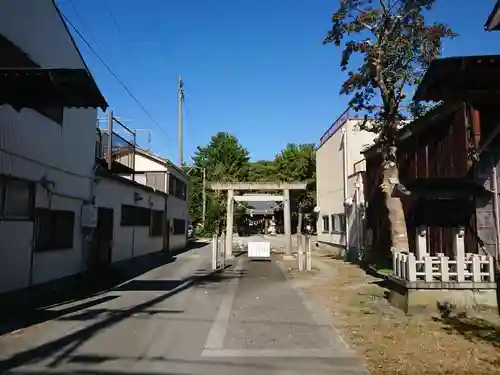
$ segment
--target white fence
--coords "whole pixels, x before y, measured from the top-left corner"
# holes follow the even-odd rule
[[[393,272],[394,276],[407,281],[442,282],[495,282],[494,269],[494,258],[490,256],[483,256],[475,254],[466,254],[462,257],[453,260],[441,254],[438,256],[424,256],[419,259],[416,258],[414,254],[409,254],[393,252]]]

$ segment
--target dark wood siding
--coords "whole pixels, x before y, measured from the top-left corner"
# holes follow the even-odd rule
[[[412,134],[399,144],[397,157],[401,182],[408,186],[417,181],[443,179],[458,179],[466,177],[471,167],[468,156],[469,148],[469,131],[467,127],[465,105],[456,105],[452,107],[444,107],[439,110],[437,115],[429,117],[427,121],[423,119],[414,124]],[[475,202],[473,197],[467,194],[459,197],[444,197],[434,194],[427,195],[413,194],[409,197],[404,197],[403,202],[408,232],[410,251],[415,253],[415,235],[417,226],[427,227],[431,255],[442,252],[448,255],[453,254],[453,239],[455,227],[459,225],[466,225],[466,252],[477,253]],[[373,230],[372,261],[388,261],[391,257],[390,249],[391,245],[387,211],[385,207],[384,196],[380,188],[382,157],[372,151],[366,155],[367,163],[365,198],[368,204],[367,211],[367,227]]]

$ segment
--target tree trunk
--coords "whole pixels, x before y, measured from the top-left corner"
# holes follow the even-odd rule
[[[398,193],[394,191],[397,183],[399,183],[399,171],[396,163],[388,160],[383,165],[383,172],[381,188],[384,193],[386,206],[388,213],[391,241],[392,243],[391,252],[409,252],[409,246],[405,216],[401,199]]]

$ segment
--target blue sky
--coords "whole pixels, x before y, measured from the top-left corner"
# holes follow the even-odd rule
[[[215,132],[224,131],[235,135],[249,151],[253,160],[272,158],[289,142],[304,143],[315,142],[346,107],[347,97],[339,97],[339,88],[345,77],[339,68],[340,51],[334,47],[321,44],[337,5],[337,0],[183,0],[71,0],[57,0],[58,6],[126,84],[162,127],[162,132],[136,104],[77,36],[76,41],[100,88],[118,117],[125,119],[132,128],[149,128],[152,132],[151,145],[145,132],[139,133],[138,141],[141,146],[149,148],[177,162],[177,110],[176,97],[177,75],[182,74],[185,88],[184,135],[184,160],[188,161],[198,145],[205,145]],[[443,51],[444,56],[490,54],[500,54],[500,32],[487,33],[483,29],[484,23],[496,0],[438,0],[431,17],[446,22],[459,34],[458,38],[445,44]]]

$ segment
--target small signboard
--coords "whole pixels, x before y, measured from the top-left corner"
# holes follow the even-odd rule
[[[270,242],[253,242],[253,241],[248,243],[248,257],[251,259],[266,259],[270,260],[271,256],[271,251]]]

